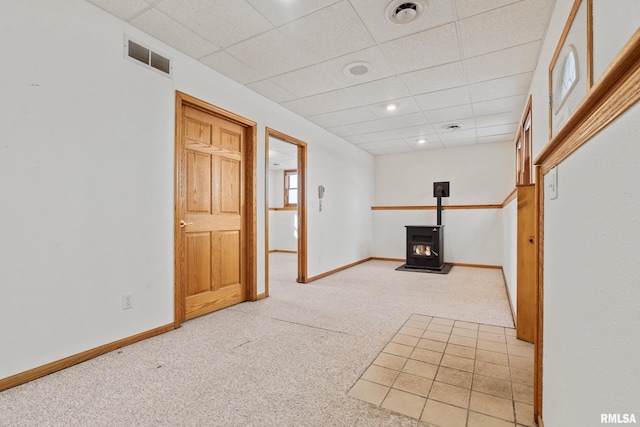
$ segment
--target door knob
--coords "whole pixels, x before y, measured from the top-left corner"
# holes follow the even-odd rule
[[[193,222],[186,222],[183,220],[181,220],[180,223],[180,228],[183,228],[188,225],[193,225]]]

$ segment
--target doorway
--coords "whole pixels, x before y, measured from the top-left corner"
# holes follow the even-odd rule
[[[306,143],[283,133],[267,128],[266,133],[266,198],[267,202],[266,215],[266,259],[265,296],[269,296],[270,257],[276,254],[287,254],[286,258],[296,258],[292,271],[284,271],[285,275],[291,274],[291,278],[300,283],[306,283],[307,277],[307,252],[306,213]]]
[[[182,93],[176,92],[175,206],[174,234],[175,242],[175,326],[179,327],[182,321],[242,302],[256,299],[256,233],[255,186],[253,175],[255,168],[255,139],[256,123]]]

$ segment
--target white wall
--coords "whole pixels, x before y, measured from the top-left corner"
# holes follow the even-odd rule
[[[544,287],[544,413],[545,426],[599,425],[601,413],[634,413],[639,418],[640,374],[640,343],[638,339],[640,288],[638,281],[640,266],[638,246],[640,201],[635,186],[640,180],[640,105],[633,108],[558,166],[558,198],[554,201],[545,196]]]
[[[4,133],[0,148],[0,343],[0,379],[117,340],[173,322],[173,213],[175,90],[181,91],[258,122],[257,182],[258,186],[258,292],[264,292],[265,210],[265,125],[308,142],[309,184],[328,183],[328,209],[320,215],[310,213],[309,270],[319,273],[369,256],[371,217],[368,210],[373,202],[373,157],[82,0],[0,2],[0,51],[4,52],[0,72],[0,127]],[[172,80],[123,58],[124,33],[172,58],[174,75]],[[126,293],[134,294],[134,309],[121,311],[121,296]],[[345,240],[344,224],[354,224]]]
[[[433,182],[450,181],[450,197],[443,199],[443,205],[474,205],[501,204],[513,189],[515,176],[513,143],[500,143],[391,155],[376,157],[375,206],[411,206],[436,205],[436,200],[433,196]],[[500,209],[443,210],[445,262],[501,266],[503,261],[502,213]],[[436,224],[436,211],[410,210],[375,210],[373,214],[373,257],[405,259],[406,254],[404,225]]]
[[[269,211],[269,251],[292,251],[297,252],[298,247],[297,228],[296,230],[297,220],[297,211],[293,210],[284,210],[280,211]]]
[[[518,203],[517,198],[506,205],[502,210],[502,252],[503,256],[502,260],[502,264],[504,275],[509,293],[511,306],[517,318],[517,209]]]
[[[544,208],[544,283],[543,416],[545,426],[600,425],[601,413],[633,413],[640,419],[638,404],[640,385],[638,381],[640,343],[635,339],[640,321],[637,304],[640,299],[640,264],[638,260],[637,237],[640,232],[640,199],[634,186],[640,179],[640,147],[637,142],[640,131],[640,107],[637,105],[558,165],[558,199],[550,200],[547,191]],[[574,0],[557,0],[532,83],[534,126],[534,158],[548,141],[548,66]],[[594,44],[597,50],[617,52],[621,47],[620,34],[630,35],[628,21],[637,28],[640,17],[637,1],[607,2],[596,0],[594,10]],[[604,67],[599,58],[596,72],[600,74]],[[627,21],[615,18],[623,15],[632,15]]]

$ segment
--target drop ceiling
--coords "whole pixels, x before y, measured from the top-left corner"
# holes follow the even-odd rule
[[[524,108],[529,87],[554,0],[413,0],[425,6],[423,13],[407,24],[392,23],[385,15],[389,0],[86,0],[112,14],[366,151],[378,155],[488,143],[513,141]],[[389,103],[395,104],[396,110],[387,111]]]

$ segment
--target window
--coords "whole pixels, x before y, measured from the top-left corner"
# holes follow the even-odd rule
[[[298,197],[298,174],[297,170],[284,170],[284,182],[285,186],[284,193],[284,207],[297,207]]]
[[[523,118],[516,143],[516,185],[528,185],[533,183],[532,174],[532,129],[531,96],[526,108],[524,118]]]
[[[571,45],[563,61],[559,76],[559,80],[557,84],[556,111],[559,111],[578,80],[578,72],[577,55],[575,46]]]

